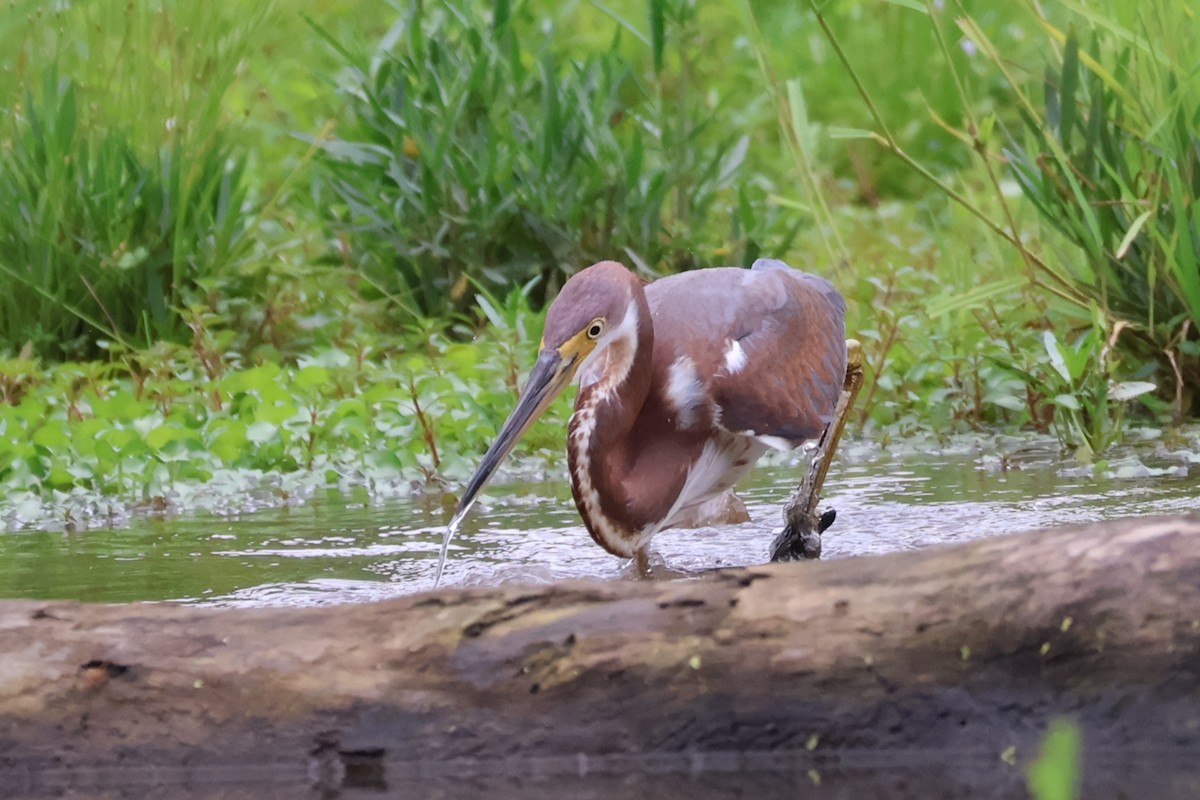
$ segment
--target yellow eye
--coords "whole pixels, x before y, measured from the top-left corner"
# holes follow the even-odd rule
[[[591,339],[595,339],[600,336],[604,329],[605,321],[601,318],[597,318],[591,322],[586,331],[587,336]]]

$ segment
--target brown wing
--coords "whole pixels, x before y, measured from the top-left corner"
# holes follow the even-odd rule
[[[649,284],[647,294],[655,329],[655,377],[657,386],[668,386],[672,364],[685,355],[694,364],[702,395],[712,404],[715,421],[728,430],[782,438],[794,444],[818,437],[833,414],[846,372],[844,300],[826,279],[795,270],[780,261],[758,260],[751,269],[723,268],[688,272]]]

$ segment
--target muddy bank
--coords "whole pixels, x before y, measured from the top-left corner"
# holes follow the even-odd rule
[[[923,552],[736,570],[676,583],[583,583],[438,592],[376,604],[310,609],[201,610],[167,605],[94,606],[73,603],[5,602],[0,607],[0,788],[46,794],[106,785],[142,770],[162,781],[180,769],[199,775],[271,770],[317,788],[382,787],[503,767],[521,774],[621,775],[638,767],[671,774],[748,770],[748,759],[787,756],[802,772],[833,768],[864,753],[963,753],[963,781],[974,758],[1019,761],[1029,757],[1047,721],[1062,714],[1079,720],[1091,751],[1181,753],[1200,751],[1200,516],[1123,521],[996,538]]]

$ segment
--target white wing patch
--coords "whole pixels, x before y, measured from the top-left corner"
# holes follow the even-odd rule
[[[751,468],[767,448],[755,438],[721,432],[708,440],[695,464],[690,469],[680,492],[662,523],[650,527],[640,532],[639,547],[649,540],[657,531],[678,524],[687,511],[732,487]]]
[[[796,448],[789,440],[781,437],[766,435],[759,435],[754,437],[764,445],[778,451],[787,452]]]
[[[704,391],[693,362],[688,356],[680,356],[669,366],[666,396],[677,415],[677,428],[688,429],[697,422],[698,411],[704,400]]]
[[[731,375],[735,374],[744,368],[747,362],[747,357],[745,352],[738,340],[731,340],[730,344],[725,354],[725,369],[727,374]]]

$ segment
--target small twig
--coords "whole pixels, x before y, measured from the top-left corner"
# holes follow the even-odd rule
[[[424,441],[431,455],[434,471],[440,469],[440,458],[437,450],[435,433],[432,424],[425,411],[421,408],[415,383],[410,376],[409,381],[410,394],[415,414],[422,429]]]
[[[879,379],[882,375],[891,350],[895,343],[899,325],[899,319],[893,318],[887,337],[883,341],[879,359],[873,370],[874,378],[862,403],[860,411],[859,426],[865,425],[868,418]]]
[[[1174,372],[1176,381],[1174,404],[1172,418],[1173,427],[1177,429],[1183,424],[1183,395],[1184,379],[1181,366],[1176,353],[1176,346],[1185,341],[1190,330],[1191,320],[1187,319],[1183,323],[1178,334],[1164,351]]]
[[[870,410],[879,379],[882,375],[891,350],[895,343],[899,325],[899,319],[893,316],[886,338],[881,339],[881,347],[878,360],[873,366],[872,372],[874,377],[868,390],[860,406],[858,424],[863,427],[869,417]],[[895,273],[893,272],[889,275],[889,279],[882,302],[878,304],[879,309],[888,307],[895,288]]]
[[[81,273],[79,277],[81,281],[107,320],[113,331],[119,330],[119,327],[107,309],[87,277]]]

